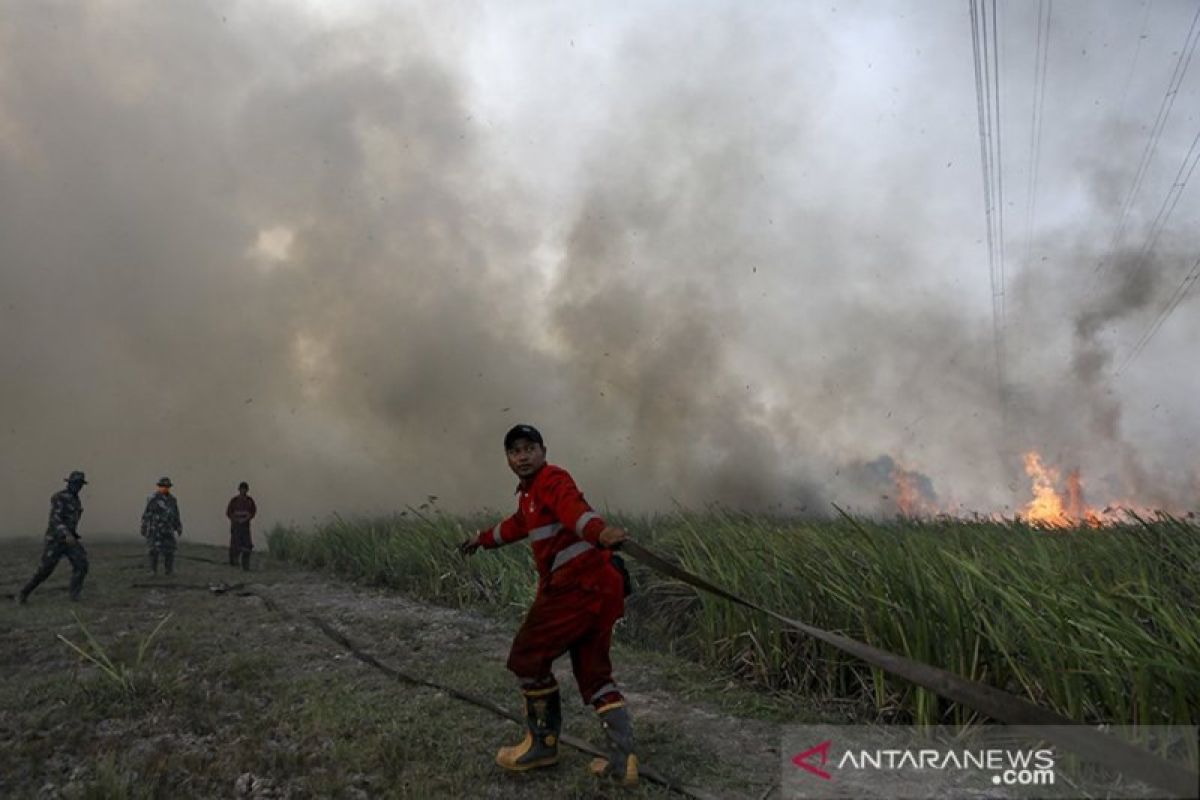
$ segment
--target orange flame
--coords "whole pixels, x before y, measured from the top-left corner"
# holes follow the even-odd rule
[[[908,469],[897,463],[891,471],[890,476],[895,488],[895,501],[900,515],[907,517],[932,516],[938,512],[936,505],[927,498],[922,491],[919,484],[920,474],[914,470]]]
[[[897,468],[892,471],[891,476],[896,488],[896,502],[902,515],[907,516],[913,516],[917,514],[920,501],[920,496],[911,474],[904,470]]]
[[[1068,527],[1072,520],[1067,516],[1062,499],[1056,488],[1059,479],[1058,471],[1051,467],[1043,466],[1040,455],[1034,450],[1024,455],[1024,464],[1026,473],[1033,481],[1032,490],[1035,498],[1024,508],[1026,518],[1030,523],[1051,527]]]
[[[1087,505],[1084,494],[1084,482],[1078,469],[1068,471],[1065,482],[1066,492],[1065,500],[1059,490],[1059,472],[1052,467],[1044,466],[1038,453],[1032,450],[1024,456],[1025,470],[1032,480],[1033,500],[1025,506],[1024,513],[1027,521],[1035,525],[1046,527],[1076,527],[1081,526],[1096,527],[1121,521],[1125,509],[1141,508],[1135,503],[1110,504],[1102,510],[1097,510]],[[1153,513],[1146,509],[1140,509],[1148,513]]]
[[[1015,515],[1033,526],[1047,528],[1099,527],[1129,523],[1131,514],[1152,519],[1164,512],[1137,502],[1127,501],[1111,502],[1102,508],[1089,506],[1085,493],[1087,485],[1079,468],[1068,470],[1064,477],[1058,468],[1047,464],[1035,449],[1024,454],[1024,470],[1031,480],[1032,499]],[[905,517],[954,517],[961,512],[962,505],[954,506],[953,502],[933,497],[924,483],[927,479],[919,472],[894,461],[888,475],[894,486],[894,493],[882,495],[883,499],[894,501],[897,513]],[[988,519],[1004,521],[1004,515],[998,512],[983,516]],[[1194,514],[1189,512],[1170,511],[1177,514],[1187,513],[1190,520]]]

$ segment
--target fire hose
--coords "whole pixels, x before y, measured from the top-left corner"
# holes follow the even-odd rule
[[[360,661],[393,678],[407,684],[433,689],[517,723],[525,724],[522,717],[481,696],[407,673],[384,663],[319,616],[312,614],[300,614],[285,607],[261,589],[248,587],[244,584],[195,584],[133,583],[131,588],[148,588],[164,590],[206,590],[218,595],[256,596],[272,611],[286,618],[310,623]],[[694,800],[718,800],[700,788],[674,781],[645,764],[639,764],[640,776],[669,790]],[[586,741],[570,735],[560,735],[561,742],[579,751],[598,757],[607,757],[605,752]]]
[[[1167,761],[1150,752],[1005,691],[963,677],[944,669],[917,661],[796,620],[744,598],[684,570],[635,541],[627,539],[618,544],[619,549],[660,574],[768,616],[787,627],[817,639],[886,672],[977,711],[1000,723],[1044,726],[1044,738],[1069,751],[1178,796],[1194,797],[1200,784],[1200,776],[1184,767]],[[402,672],[384,664],[314,614],[303,617],[361,661],[405,683],[432,688],[520,723],[519,716],[484,698]],[[686,796],[702,799],[710,797],[701,790],[676,783],[646,767],[640,771],[647,779]],[[236,586],[205,587],[219,594],[237,590],[240,595],[258,596],[271,610],[288,617],[297,617],[261,591]],[[604,755],[595,747],[574,737],[562,736],[561,742],[592,755]],[[156,584],[136,584],[166,588]]]
[[[982,713],[996,721],[1009,724],[1046,726],[1045,738],[1078,755],[1109,767],[1177,796],[1194,797],[1200,784],[1200,776],[1184,767],[1169,762],[1143,749],[997,688],[966,679],[947,670],[910,659],[788,617],[730,592],[680,568],[632,540],[624,540],[620,546],[621,550],[657,572],[734,603],[767,615],[783,625],[806,634],[887,672]]]

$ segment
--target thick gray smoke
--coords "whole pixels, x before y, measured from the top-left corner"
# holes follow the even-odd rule
[[[1109,90],[1081,50],[1111,46],[1119,72],[1133,53],[1122,24],[1080,4],[1095,28],[1064,33],[1052,53],[1048,107],[1033,263],[1010,265],[1008,409],[1001,411],[993,363],[969,29],[963,8],[714,4],[702,15],[664,3],[628,9],[514,10],[502,17],[439,4],[396,10],[258,4],[0,3],[0,533],[37,533],[49,496],[71,468],[89,472],[84,531],[130,533],[158,476],[175,480],[187,536],[218,540],[225,500],[247,479],[266,522],[397,509],[433,494],[449,509],[508,508],[512,483],[498,442],[517,420],[541,426],[553,460],[573,470],[592,502],[620,510],[720,503],[827,514],[830,502],[890,513],[861,467],[888,453],[946,507],[997,511],[1028,499],[1019,454],[1033,446],[1064,469],[1081,467],[1089,493],[1139,493],[1149,504],[1195,505],[1196,383],[1179,369],[1197,332],[1194,306],[1182,306],[1148,353],[1115,382],[1112,369],[1200,253],[1187,196],[1151,261],[1133,266],[1145,220],[1111,253],[1107,243],[1147,132],[1125,120],[1152,116],[1172,63],[1146,54],[1123,104]],[[1026,133],[1032,45],[1017,10],[1005,52],[1013,143]],[[1150,217],[1187,146],[1185,130],[1168,129],[1143,196]],[[1184,11],[1157,12],[1151,34],[1173,44]],[[1027,153],[1011,145],[1015,186]],[[1195,79],[1177,103],[1196,105]]]

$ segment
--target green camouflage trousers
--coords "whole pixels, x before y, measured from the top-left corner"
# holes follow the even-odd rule
[[[46,538],[40,566],[35,574],[21,591],[22,596],[27,596],[40,584],[50,576],[62,558],[66,556],[73,570],[69,586],[71,600],[78,600],[84,579],[89,567],[86,551],[81,543],[73,537],[60,535]]]

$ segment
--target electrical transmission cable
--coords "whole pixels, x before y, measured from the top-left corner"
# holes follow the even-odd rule
[[[1108,251],[1114,252],[1122,239],[1138,194],[1156,150],[1167,120],[1177,97],[1179,88],[1190,64],[1200,36],[1200,3],[1195,14],[1181,50],[1145,147],[1134,174],[1134,178],[1121,209],[1121,214]],[[1093,272],[1097,272],[1106,264],[1102,259]]]
[[[1145,348],[1149,342],[1175,310],[1187,297],[1191,290],[1200,279],[1200,259],[1199,257],[1172,295],[1160,310],[1154,321],[1146,329],[1136,345],[1114,374],[1119,375]]]
[[[1005,297],[1002,153],[1000,133],[1000,109],[997,8],[995,0],[991,2],[990,23],[987,0],[969,0],[981,157],[982,180],[993,322],[993,334],[997,380],[1002,412],[1005,408]]]
[[[1185,189],[1200,160],[1200,132],[1198,132],[1182,162],[1174,180],[1151,226],[1151,230],[1131,271],[1137,272],[1143,268]],[[1185,276],[1180,285],[1160,310],[1158,315],[1143,332],[1115,373],[1118,374],[1141,353],[1166,320],[1182,302],[1195,282],[1198,268],[1194,266]]]
[[[1130,68],[1122,90],[1122,94],[1118,114],[1118,119],[1123,118],[1130,87],[1137,67],[1143,42],[1145,41],[1148,23],[1153,5],[1153,0],[1148,0],[1143,17],[1139,34]]]
[[[1037,49],[1035,59],[1033,103],[1030,138],[1029,177],[1027,189],[1026,216],[1026,235],[1024,261],[1027,269],[1032,260],[1032,236],[1036,205],[1036,197],[1043,124],[1043,117],[1050,32],[1050,26],[1053,4],[1053,0],[1039,0],[1038,17]]]

